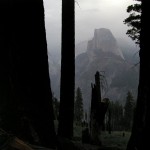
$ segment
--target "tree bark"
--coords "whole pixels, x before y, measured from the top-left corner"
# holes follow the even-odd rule
[[[73,136],[73,126],[74,106],[74,96],[75,76],[75,25],[74,6],[74,0],[63,0],[62,3],[62,39],[61,64],[61,78],[60,97],[60,109],[58,133],[59,135],[60,136],[71,139]]]
[[[127,150],[132,150],[136,149],[141,150],[146,150],[149,145],[150,139],[149,141],[150,129],[150,93],[150,71],[149,46],[149,40],[148,38],[150,34],[150,28],[149,30],[150,23],[149,23],[147,15],[149,14],[149,5],[148,1],[144,0],[142,2],[142,11],[141,24],[140,43],[140,76],[139,81],[138,94],[136,108],[132,130],[132,133],[130,139],[128,143]]]
[[[52,95],[50,85],[50,81],[48,67],[48,63],[47,46],[45,28],[43,0],[2,0],[0,3],[1,10],[0,8],[1,23],[0,27],[1,33],[0,37],[1,47],[1,58],[0,63],[1,67],[0,88],[2,89],[1,96],[2,97],[1,101],[6,101],[5,105],[6,105],[3,116],[3,128],[7,131],[11,132],[22,139],[26,140],[32,143],[34,139],[31,128],[37,133],[39,140],[40,144],[47,147],[54,147],[56,142],[55,135],[53,118]]]

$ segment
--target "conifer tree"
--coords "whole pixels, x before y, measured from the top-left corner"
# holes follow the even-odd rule
[[[115,131],[122,130],[123,124],[122,126],[123,116],[123,107],[119,102],[118,100],[114,102],[112,101],[110,102],[108,108],[107,116],[106,118],[108,119],[106,123],[107,123],[108,132],[110,130]]]
[[[135,104],[134,99],[130,91],[128,91],[126,99],[126,101],[124,109],[125,110],[124,113],[124,121],[125,129],[127,130],[131,130],[133,117],[134,109]]]
[[[75,120],[77,123],[81,123],[83,118],[83,101],[81,89],[78,87],[76,91],[75,104],[75,106],[74,110],[75,110],[74,116]]]
[[[149,49],[149,40],[150,30],[149,14],[150,9],[149,8],[149,1],[145,0],[142,0],[141,7],[142,11],[141,18],[141,23],[140,42],[140,54],[139,52],[140,60],[140,69],[139,74],[140,74],[139,78],[139,82],[137,99],[135,113],[133,123],[132,132],[127,146],[127,150],[131,150],[135,149],[140,150],[147,150],[149,146],[150,141],[148,137],[149,137],[150,133],[150,88],[150,74],[149,70],[150,66]]]
[[[140,36],[141,24],[141,3],[138,3],[131,5],[127,7],[127,12],[130,13],[129,17],[124,20],[124,23],[128,25],[127,26],[131,27],[131,28],[127,30],[126,34],[133,40],[134,40],[136,44],[139,44],[140,40]],[[140,2],[142,0],[135,0]]]

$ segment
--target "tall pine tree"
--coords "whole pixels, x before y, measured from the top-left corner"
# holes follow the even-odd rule
[[[129,17],[124,20],[124,23],[128,25],[127,26],[131,27],[131,28],[127,30],[126,34],[133,40],[134,40],[136,44],[139,44],[140,40],[140,36],[141,24],[141,3],[137,3],[129,6],[128,5],[127,12],[130,13]],[[140,2],[142,0],[135,0]]]
[[[74,118],[77,123],[81,124],[83,117],[83,101],[81,89],[78,87],[76,91],[75,103],[74,112]]]
[[[130,91],[128,91],[126,99],[126,102],[124,108],[124,122],[125,130],[131,130],[133,120],[133,116],[135,104],[134,99]]]

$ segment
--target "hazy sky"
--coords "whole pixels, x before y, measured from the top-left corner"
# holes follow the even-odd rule
[[[132,41],[127,37],[126,32],[128,28],[127,26],[123,24],[123,20],[129,15],[126,11],[127,6],[128,6],[133,3],[133,0],[76,0],[76,9],[75,13],[76,23],[76,43],[78,43],[82,41],[91,39],[93,37],[94,29],[97,28],[107,28],[111,30],[115,37],[123,38],[127,40]],[[47,39],[49,50],[52,51],[56,49],[60,50],[61,36],[61,1],[63,0],[44,0],[45,10],[45,18],[47,35]]]

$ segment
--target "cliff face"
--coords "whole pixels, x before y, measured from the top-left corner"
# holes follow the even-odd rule
[[[94,34],[94,36],[92,40],[88,41],[87,50],[89,52],[93,52],[95,50],[101,50],[102,52],[111,53],[115,55],[119,56],[123,59],[124,59],[123,55],[121,51],[118,46],[117,42],[115,38],[109,29],[101,28],[99,29],[95,29]]]

